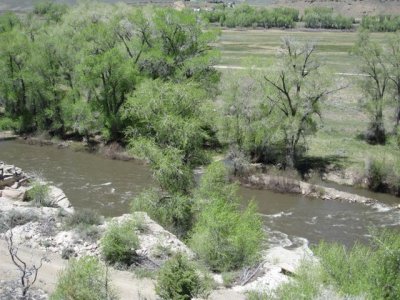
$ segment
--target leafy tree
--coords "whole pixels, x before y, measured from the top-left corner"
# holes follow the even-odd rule
[[[256,214],[256,206],[252,202],[242,211],[240,207],[240,200],[236,195],[236,189],[234,185],[228,183],[227,173],[222,163],[214,163],[208,167],[198,189],[195,194],[197,221],[194,226],[190,238],[189,243],[194,251],[215,271],[230,271],[244,266],[253,264],[258,260],[264,237],[261,218]],[[215,185],[211,185],[210,182],[215,182]]]
[[[354,51],[360,61],[360,69],[362,73],[367,75],[362,78],[360,85],[365,98],[363,102],[364,106],[370,117],[370,122],[366,137],[367,141],[373,144],[384,144],[386,140],[386,134],[383,115],[383,110],[388,90],[389,82],[389,77],[386,69],[383,50],[382,46],[371,40],[369,34],[366,32],[361,32],[356,43]]]
[[[51,134],[63,135],[67,133],[87,136],[101,131],[106,140],[122,140],[127,125],[122,117],[124,105],[143,79],[148,78],[182,83],[193,82],[210,96],[216,94],[219,74],[213,67],[218,56],[209,44],[216,40],[216,32],[208,30],[205,25],[194,13],[187,11],[179,12],[171,9],[145,8],[133,8],[122,4],[116,5],[82,3],[69,9],[52,1],[45,1],[37,4],[33,12],[21,19],[10,13],[0,16],[0,69],[6,78],[0,84],[0,98],[5,108],[5,116],[13,120],[19,119],[20,131],[48,130]]]
[[[223,101],[219,108],[220,116],[217,120],[219,129],[218,133],[221,141],[228,144],[232,150],[237,147],[239,152],[243,153],[255,161],[269,162],[273,156],[270,148],[271,140],[274,131],[273,125],[270,121],[271,112],[271,106],[263,101],[267,92],[263,86],[261,72],[252,69],[249,71],[239,71],[225,77],[222,87],[222,93]]]
[[[396,107],[395,116],[395,126],[394,131],[396,132],[400,122],[400,33],[396,33],[388,37],[388,51],[386,55],[386,60],[388,64],[388,77],[392,84],[392,88],[391,91],[393,95]]]
[[[296,159],[299,153],[301,143],[309,135],[313,133],[317,130],[317,118],[321,116],[321,112],[320,105],[332,91],[328,89],[329,85],[324,78],[322,71],[321,65],[315,57],[315,52],[316,46],[311,43],[301,43],[293,41],[286,37],[283,41],[282,51],[276,69],[273,75],[265,76],[265,82],[270,89],[270,93],[267,97],[267,101],[272,108],[278,132],[280,133],[284,145],[285,161],[285,166],[292,169],[295,165]]]
[[[134,95],[130,97],[124,108],[124,117],[130,125],[126,130],[127,137],[131,139],[135,149],[143,154],[156,164],[163,165],[162,160],[175,160],[175,165],[181,164],[183,166],[192,167],[197,165],[206,161],[206,157],[202,147],[208,139],[208,133],[206,129],[208,122],[204,113],[208,111],[209,105],[206,94],[197,84],[189,83],[169,83],[167,82],[147,80],[140,85]],[[144,143],[142,148],[137,140],[140,137],[150,140],[153,147],[148,147],[150,143]],[[164,158],[157,153],[169,154]],[[155,149],[159,146],[159,150]],[[158,151],[150,151],[154,149]]]
[[[192,208],[193,202],[188,196],[180,194],[167,194],[155,189],[143,192],[133,199],[131,206],[133,211],[144,211],[148,213],[151,218],[155,220],[168,230],[172,232],[179,237],[185,237],[190,229],[192,228],[193,223],[193,212]]]

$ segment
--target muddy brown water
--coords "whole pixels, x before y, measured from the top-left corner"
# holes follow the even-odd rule
[[[116,216],[129,212],[129,205],[133,198],[142,191],[154,184],[149,170],[143,163],[132,161],[126,162],[107,159],[97,155],[46,146],[33,146],[17,141],[0,141],[0,160],[17,166],[28,172],[38,173],[46,180],[63,189],[74,207],[95,209],[105,216]],[[239,191],[240,195],[246,200],[252,199],[257,202],[260,213],[263,217],[272,244],[278,244],[288,247],[292,247],[307,243],[315,244],[321,239],[332,242],[338,242],[351,246],[357,241],[365,242],[368,238],[368,228],[373,226],[394,228],[400,231],[400,209],[377,209],[359,204],[335,201],[327,201],[289,194],[281,194],[263,190],[251,189],[242,187]],[[385,195],[385,202],[391,203],[398,202],[398,198]],[[368,193],[368,197],[380,196],[373,193]]]

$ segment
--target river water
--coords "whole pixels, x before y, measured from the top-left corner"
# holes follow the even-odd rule
[[[16,141],[0,141],[0,160],[13,164],[28,172],[33,172],[63,189],[74,207],[95,209],[105,216],[116,216],[129,212],[129,205],[135,195],[154,184],[149,170],[143,163],[132,161],[127,162],[107,159],[100,156],[86,153],[46,146],[34,146]],[[239,193],[246,201],[253,199],[257,203],[269,234],[270,243],[292,247],[307,243],[315,244],[321,239],[332,242],[339,242],[351,247],[356,241],[364,242],[368,239],[368,227],[386,227],[395,228],[400,231],[400,209],[378,209],[359,204],[335,201],[326,201],[296,195],[275,193],[269,191],[252,189],[241,187]],[[400,202],[398,198],[376,194],[368,193],[369,197],[383,197],[388,203]]]

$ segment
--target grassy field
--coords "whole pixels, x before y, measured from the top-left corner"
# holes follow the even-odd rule
[[[400,174],[400,151],[394,140],[390,140],[386,146],[371,146],[358,137],[366,130],[368,123],[368,117],[362,110],[359,104],[362,94],[357,85],[358,76],[346,76],[335,74],[335,78],[348,84],[347,88],[331,96],[323,106],[323,121],[319,132],[309,140],[309,149],[308,153],[309,157],[334,158],[336,162],[345,168],[355,169],[359,172],[363,172],[366,159],[375,158],[384,160],[390,165],[397,166]],[[251,30],[247,31],[229,30],[223,30],[218,46],[222,54],[220,65],[237,66],[242,65],[244,59],[255,58],[259,61],[258,67],[267,69],[274,61],[283,36],[290,36],[298,40],[312,40],[318,43],[317,54],[322,62],[326,63],[331,73],[359,73],[356,58],[350,54],[352,47],[357,38],[357,32],[335,32],[272,30]],[[386,131],[391,131],[393,127],[394,105],[388,103],[386,115]],[[380,33],[371,35],[377,42],[382,43],[385,35]]]
[[[356,72],[357,69],[354,63],[354,58],[350,54],[354,42],[357,38],[357,32],[313,31],[275,30],[223,30],[222,34],[217,46],[221,50],[222,54],[221,65],[241,65],[244,58],[254,57],[259,59],[267,67],[274,59],[276,55],[278,47],[280,46],[282,37],[288,36],[301,41],[307,40],[316,42],[318,45],[318,50],[317,54],[320,58],[322,62],[326,63],[334,72],[340,72],[351,73]],[[379,42],[383,42],[384,34],[373,34],[373,39]]]

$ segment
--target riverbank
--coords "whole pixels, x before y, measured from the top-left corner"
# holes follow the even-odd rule
[[[67,211],[55,203],[59,197],[51,193],[50,198],[54,199],[52,207],[33,206],[22,197],[15,197],[5,196],[3,192],[0,196],[0,212],[4,223],[18,215],[18,224],[10,223],[10,227],[0,232],[0,278],[6,278],[12,280],[18,278],[18,271],[12,263],[6,240],[13,236],[13,245],[24,262],[37,264],[44,257],[46,261],[40,270],[37,283],[35,287],[43,290],[47,293],[51,293],[55,289],[57,275],[66,265],[66,261],[60,258],[79,257],[87,255],[101,257],[99,240],[110,224],[123,223],[132,220],[141,224],[135,230],[140,242],[140,248],[136,252],[141,257],[141,261],[147,261],[158,268],[174,253],[185,253],[194,260],[194,254],[175,236],[150,219],[145,213],[128,214],[106,220],[95,227],[98,236],[90,242],[90,237],[83,238],[79,228],[66,228],[65,222],[69,215],[73,214],[75,210]],[[247,275],[235,285],[228,289],[224,288],[221,274],[213,274],[218,289],[211,293],[210,299],[226,299],[230,297],[237,299],[245,299],[244,293],[251,290],[262,292],[273,290],[283,283],[288,281],[302,260],[307,257],[312,259],[312,253],[306,245],[290,250],[279,247],[272,247],[263,251],[261,262],[255,272]],[[141,279],[134,273],[111,268],[111,279],[122,299],[156,299],[154,288],[155,281],[151,279]],[[1,287],[7,283],[1,282],[0,287],[0,292],[9,293],[8,289]],[[29,183],[24,188],[29,189]],[[166,249],[163,254],[160,249]],[[47,299],[42,294],[41,299]]]
[[[251,174],[238,179],[244,186],[252,188],[261,188],[279,192],[299,193],[303,195],[326,200],[337,200],[360,203],[370,205],[379,204],[373,192],[368,192],[368,179],[365,174],[352,168],[347,168],[341,169],[333,163],[324,167],[322,172],[318,165],[315,169],[309,168],[306,173],[311,174],[311,181],[316,179],[323,184],[315,184],[309,181],[298,180],[293,172],[281,172],[282,174],[277,176],[272,174],[268,171],[264,174],[259,171],[265,167],[258,165],[250,166]],[[44,146],[50,146],[59,149],[69,149],[76,152],[85,152],[102,156],[108,159],[124,161],[128,161],[135,160],[142,164],[146,164],[144,161],[138,160],[128,152],[126,148],[115,142],[108,145],[101,141],[100,137],[94,138],[92,142],[68,140],[50,139],[45,136],[18,136],[17,140],[29,145]],[[361,188],[372,196],[361,196],[356,193],[343,191],[346,187]],[[337,184],[339,188],[326,187],[331,182]],[[396,206],[400,205],[400,197],[397,204],[392,205]]]

